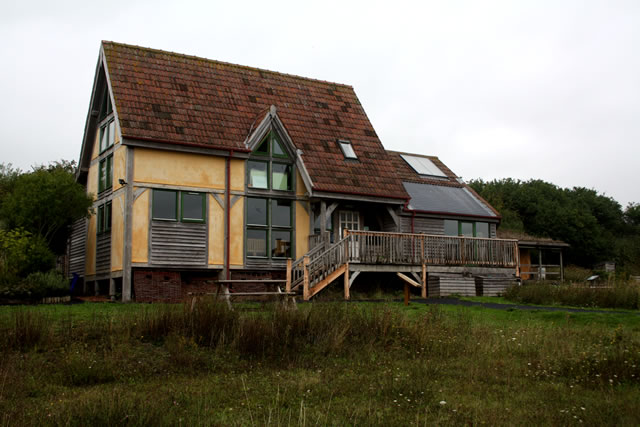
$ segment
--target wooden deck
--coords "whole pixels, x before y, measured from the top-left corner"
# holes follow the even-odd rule
[[[295,290],[302,286],[304,299],[308,300],[341,275],[344,275],[345,298],[348,298],[348,289],[353,280],[349,278],[349,271],[388,271],[421,273],[422,294],[426,294],[426,268],[435,266],[460,267],[512,268],[517,274],[518,264],[518,251],[517,240],[443,236],[437,235],[359,231],[346,231],[344,237],[339,241],[330,245],[325,241],[319,239],[318,245],[303,257],[294,262],[287,263],[287,291]]]

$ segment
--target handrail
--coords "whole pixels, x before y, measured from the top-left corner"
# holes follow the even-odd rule
[[[304,279],[304,268],[303,264],[304,256],[296,260],[292,264],[291,290],[301,285]],[[320,244],[309,251],[305,255],[311,260],[316,259],[326,248],[326,241],[322,241]]]
[[[347,236],[333,244],[326,250],[311,260],[307,266],[309,273],[309,278],[310,286],[312,286],[325,278],[347,262],[347,253],[348,243],[352,240],[351,236]]]

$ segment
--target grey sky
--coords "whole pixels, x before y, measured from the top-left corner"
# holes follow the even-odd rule
[[[337,1],[204,2],[134,1],[86,2],[22,1],[4,5],[0,18],[1,94],[0,161],[25,169],[54,159],[78,159],[99,48],[102,39],[168,50],[352,85],[386,148],[438,156],[462,178],[539,178],[564,187],[581,186],[598,190],[622,203],[639,202],[640,134],[640,7],[639,1],[487,2],[468,1],[415,2]]]

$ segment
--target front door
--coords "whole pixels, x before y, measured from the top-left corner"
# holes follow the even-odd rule
[[[360,230],[360,221],[359,212],[355,211],[343,210],[339,212],[339,232],[340,234],[339,239],[342,239],[344,236],[344,230],[346,229],[350,231],[356,231]],[[350,260],[353,261],[358,260],[360,251],[359,248],[359,236],[352,236],[355,238],[351,241],[354,243],[349,246]]]

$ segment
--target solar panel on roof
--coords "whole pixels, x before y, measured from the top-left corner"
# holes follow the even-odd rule
[[[402,154],[401,157],[418,173],[422,175],[429,175],[433,176],[446,177],[446,176],[430,159],[423,157],[414,156]]]

